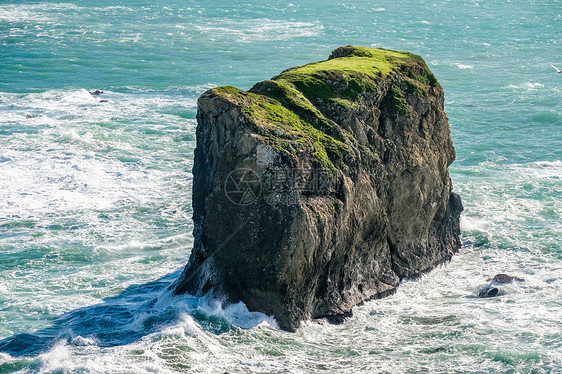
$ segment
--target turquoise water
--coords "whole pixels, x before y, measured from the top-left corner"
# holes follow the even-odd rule
[[[558,1],[294,1],[206,1],[5,1],[0,2],[0,372],[43,373],[271,373],[472,372],[541,373],[562,372],[562,150],[562,74],[556,74],[550,63],[562,68],[562,2]],[[245,89],[290,67],[326,58],[335,47],[349,44],[404,50],[422,55],[444,88],[457,159],[450,169],[455,189],[463,198],[462,234],[464,246],[452,262],[413,282],[404,282],[396,295],[355,308],[355,316],[339,327],[308,321],[295,334],[280,331],[271,317],[247,311],[243,304],[223,306],[218,301],[191,297],[171,298],[165,288],[178,277],[192,247],[191,189],[197,96],[212,86],[229,84]],[[503,286],[499,298],[475,299],[477,288],[497,272],[522,276],[526,282]],[[95,88],[105,92],[100,97],[88,94]]]

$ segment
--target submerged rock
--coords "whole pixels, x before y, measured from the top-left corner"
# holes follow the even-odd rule
[[[490,297],[494,297],[498,295],[499,289],[490,285],[485,285],[487,286],[483,286],[478,289],[478,297],[485,298]]]
[[[513,282],[513,281],[524,282],[524,279],[518,277],[512,276],[505,274],[501,273],[503,274],[498,274],[493,277],[495,278],[489,279],[487,280],[490,281],[502,284],[509,284]]]
[[[499,296],[499,290],[496,286],[498,285],[509,284],[515,281],[520,282],[524,282],[524,279],[515,276],[511,276],[503,273],[495,275],[493,278],[486,279],[491,283],[480,287],[477,292],[477,296],[483,298]]]
[[[451,258],[460,247],[459,216],[463,208],[459,196],[453,193],[448,168],[455,158],[447,117],[443,110],[444,95],[441,87],[422,59],[412,54],[379,49],[348,46],[336,49],[328,60],[290,69],[245,91],[232,87],[220,87],[207,91],[198,100],[197,146],[195,152],[193,195],[194,247],[183,274],[173,287],[175,294],[189,293],[199,295],[211,292],[226,296],[230,302],[242,301],[252,310],[274,315],[281,329],[294,330],[302,320],[325,318],[337,322],[350,313],[352,307],[364,301],[393,294],[401,279],[416,276]]]

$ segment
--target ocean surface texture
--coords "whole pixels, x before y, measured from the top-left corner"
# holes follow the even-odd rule
[[[562,373],[562,77],[549,64],[562,68],[562,2],[558,0],[315,1],[245,0],[218,1],[170,0],[53,1],[0,0],[0,373],[415,373]],[[171,298],[167,289],[186,263],[193,244],[191,194],[197,96],[215,85],[232,85],[245,89],[292,66],[325,59],[334,48],[350,44],[409,51],[423,56],[443,86],[457,159],[450,168],[455,190],[466,204],[462,219],[463,248],[451,262],[414,281],[405,281],[395,295],[354,308],[354,317],[339,326],[307,321],[295,334],[280,331],[271,317],[248,311],[243,304],[222,306],[219,301],[189,296]],[[478,289],[497,273],[513,274],[526,280],[499,287],[500,297],[477,299]]]

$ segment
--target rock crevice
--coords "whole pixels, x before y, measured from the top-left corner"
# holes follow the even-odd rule
[[[334,320],[349,314],[353,306],[370,299],[386,296],[395,291],[401,279],[416,276],[449,259],[460,247],[459,215],[463,208],[460,199],[453,191],[447,168],[455,158],[447,117],[443,110],[443,90],[422,59],[412,54],[379,49],[348,46],[336,49],[328,60],[290,69],[245,91],[230,86],[215,88],[203,94],[198,101],[197,146],[195,152],[193,196],[195,244],[188,264],[175,286],[174,293],[203,294],[209,292],[226,296],[232,302],[243,301],[249,309],[274,315],[281,328],[293,331],[302,320],[325,317]]]

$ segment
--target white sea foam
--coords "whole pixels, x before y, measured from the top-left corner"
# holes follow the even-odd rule
[[[68,365],[68,361],[70,361],[71,356],[71,352],[67,345],[63,341],[59,341],[49,352],[39,355],[38,360],[41,364],[41,373],[55,372],[64,370]]]
[[[472,69],[475,67],[472,65],[468,65],[457,63],[454,65],[457,66],[459,69],[464,70],[468,69]]]
[[[507,88],[521,89],[532,90],[536,90],[536,89],[544,87],[544,85],[540,83],[536,82],[525,82],[523,83],[514,85],[512,84],[507,86]]]
[[[43,4],[31,4],[11,5],[13,4],[0,5],[0,22],[19,23],[27,23],[31,22],[36,23],[43,23],[52,21],[51,16],[56,16],[58,11],[74,9],[80,9],[76,5],[68,3],[63,3]]]
[[[224,301],[208,298],[204,298],[200,308],[210,315],[222,317],[229,321],[235,326],[242,328],[247,329],[263,324],[275,328],[279,327],[272,316],[267,316],[262,313],[249,311],[244,303],[240,302],[233,304],[224,304]]]
[[[7,22],[11,23],[22,22],[46,22],[50,19],[43,14],[34,12],[24,7],[9,5],[11,6],[4,5],[0,5],[0,22]]]
[[[465,181],[457,187],[459,194],[472,197],[472,201],[465,201],[465,210],[461,222],[461,226],[466,239],[480,246],[501,246],[504,250],[525,251],[539,255],[546,249],[553,250],[560,247],[558,238],[562,233],[562,226],[559,222],[562,215],[562,204],[555,191],[562,189],[562,162],[558,161],[538,161],[521,164],[507,164],[492,162],[482,162],[473,169],[479,169],[482,174],[479,182]],[[485,175],[492,175],[493,179],[486,179]],[[534,227],[530,233],[528,227]]]
[[[28,372],[155,373],[250,373],[485,372],[557,372],[562,364],[560,324],[562,283],[560,264],[561,210],[560,164],[555,150],[539,143],[544,138],[555,148],[560,92],[554,72],[543,62],[557,42],[552,8],[512,3],[502,8],[496,3],[420,3],[403,10],[386,4],[352,4],[358,8],[350,12],[338,3],[298,4],[298,14],[263,3],[241,8],[193,3],[191,11],[160,3],[126,8],[54,4],[0,5],[0,23],[5,29],[8,57],[16,58],[16,50],[55,58],[42,68],[40,59],[24,60],[11,77],[23,84],[7,81],[12,92],[23,92],[45,75],[55,76],[59,58],[69,76],[84,78],[80,56],[91,47],[112,50],[117,43],[109,36],[134,41],[142,22],[148,27],[130,60],[125,58],[127,43],[118,44],[119,58],[109,61],[115,67],[162,54],[161,43],[182,54],[167,56],[174,64],[159,63],[138,72],[143,77],[171,68],[186,71],[190,81],[202,71],[199,58],[190,62],[190,50],[222,55],[235,70],[218,74],[221,85],[231,80],[249,85],[255,80],[246,64],[273,44],[287,52],[283,59],[308,61],[311,53],[355,41],[423,54],[445,88],[458,158],[451,175],[465,205],[461,225],[465,246],[452,262],[412,282],[403,282],[396,295],[356,307],[352,318],[339,327],[310,321],[292,335],[274,328],[266,316],[247,313],[242,306],[208,305],[198,298],[162,296],[160,304],[151,307],[142,293],[130,291],[162,277],[171,282],[185,263],[192,244],[190,185],[195,120],[195,97],[210,87],[203,80],[199,89],[178,86],[172,95],[153,90],[116,88],[100,97],[90,97],[82,88],[33,94],[0,93],[0,167],[11,174],[0,174],[0,223],[3,235],[0,239],[2,312],[0,316],[0,339],[25,331],[48,327],[55,316],[84,307],[117,303],[130,318],[114,332],[139,334],[138,339],[111,346],[96,343],[94,335],[61,330],[66,338],[39,357],[15,357],[0,353],[0,363]],[[477,288],[499,272],[520,276],[525,282],[502,286],[500,298],[474,298]],[[482,18],[500,10],[503,23],[493,33]],[[464,70],[450,61],[450,50],[456,50],[455,61],[480,61],[472,70]],[[464,116],[461,105],[479,102],[478,120]],[[150,85],[123,71],[122,79],[110,84]],[[491,145],[494,134],[514,148],[509,153]],[[471,26],[461,38],[449,37],[464,26]],[[546,119],[529,123],[531,117],[551,112]],[[389,16],[373,20],[373,12],[388,12]],[[519,123],[528,132],[512,132]],[[469,158],[469,144],[479,146]],[[454,20],[443,16],[451,11],[458,15]],[[494,158],[493,152],[504,154],[505,159]],[[153,327],[155,317],[165,320]]]
[[[515,164],[509,167],[513,170],[513,172],[518,174],[522,177],[528,177],[540,179],[562,179],[562,160],[557,160],[555,161],[539,161],[533,162],[526,164]]]
[[[133,8],[124,6],[109,6],[107,7],[102,7],[94,8],[95,11],[109,11],[112,13],[117,12],[121,13],[122,12],[132,12],[133,10]]]
[[[254,331],[265,336],[279,333],[272,319],[259,313],[248,312],[247,308],[240,303],[233,305],[225,305],[222,301],[210,298],[197,298],[187,295],[173,298],[164,297],[165,301],[161,301],[151,309],[146,309],[137,314],[134,320],[122,328],[139,331],[143,330],[145,321],[159,313],[164,314],[175,310],[177,314],[176,321],[127,345],[99,349],[100,340],[92,336],[88,337],[77,336],[71,339],[70,344],[60,341],[47,352],[38,357],[39,368],[38,372],[43,373],[51,372],[61,368],[71,371],[116,371],[129,373],[138,372],[175,372],[180,369],[171,369],[176,365],[185,369],[185,365],[189,366],[193,372],[208,372],[208,360],[213,360],[213,371],[220,367],[225,371],[230,370],[243,362],[245,366],[260,368],[275,368],[279,365],[260,360],[256,361],[244,351],[234,352],[222,341],[224,337],[236,339],[239,333],[233,330],[225,335],[210,333],[205,324],[231,324],[236,327],[239,322],[246,328],[258,326]],[[152,365],[146,365],[149,358]],[[161,295],[170,295],[166,291]],[[197,314],[197,320],[192,316]],[[129,359],[123,361],[123,356]]]
[[[24,123],[38,135],[16,134],[4,150],[4,162],[0,163],[0,187],[2,214],[6,216],[36,216],[42,211],[61,212],[82,209],[103,210],[134,202],[142,206],[149,201],[147,193],[138,193],[144,187],[160,185],[157,181],[167,178],[167,174],[155,169],[149,171],[136,168],[134,163],[144,163],[148,154],[131,144],[132,138],[127,133],[107,131],[97,124],[119,119],[134,124],[137,119],[153,119],[155,125],[149,126],[156,130],[165,126],[157,123],[165,118],[165,123],[191,123],[183,119],[160,113],[167,106],[192,108],[195,100],[181,100],[164,97],[147,97],[106,92],[103,97],[111,98],[113,102],[100,104],[98,99],[82,89],[71,91],[51,91],[14,98],[25,111],[20,112],[14,111],[9,119]],[[41,113],[41,117],[26,119],[25,112]],[[158,141],[174,143],[172,138],[160,136]],[[26,152],[30,148],[34,149],[33,153]],[[111,151],[117,154],[111,157]]]
[[[167,274],[185,264],[191,243],[189,185],[191,178],[189,161],[184,156],[194,145],[193,141],[183,140],[188,134],[194,140],[194,121],[185,119],[175,114],[194,109],[196,93],[187,86],[173,94],[132,90],[128,93],[107,92],[96,98],[83,89],[58,90],[29,94],[0,93],[4,108],[12,108],[2,114],[3,132],[13,128],[14,134],[0,138],[2,157],[0,164],[0,223],[14,225],[13,232],[25,231],[27,240],[12,250],[13,236],[0,237],[3,256],[11,255],[10,262],[3,258],[2,267],[14,265],[26,269],[24,274],[7,270],[3,274],[2,291],[11,296],[4,306],[32,315],[57,315],[79,308],[99,303],[102,298],[119,294],[130,284],[115,276],[147,281]],[[153,220],[167,220],[167,233],[135,239],[141,233],[153,230]],[[29,279],[33,279],[35,298],[17,297],[28,289]],[[17,319],[1,326],[0,334],[4,334],[19,323]],[[90,345],[89,336],[84,336],[73,343]],[[182,232],[172,229],[171,222],[181,223]],[[59,263],[70,264],[59,268],[54,277],[51,271]],[[176,154],[165,153],[180,146],[186,147]],[[27,112],[41,117],[26,118]],[[110,103],[99,103],[99,99],[109,99]]]
[[[278,328],[277,324],[272,316],[268,316],[262,313],[249,311],[245,304],[240,302],[234,304],[225,302],[225,300],[216,298],[209,295],[201,298],[196,298],[190,295],[186,295],[173,297],[170,290],[166,289],[159,295],[158,300],[155,306],[156,309],[175,308],[183,312],[188,314],[196,310],[206,315],[221,318],[233,325],[244,329],[248,329],[263,324],[273,328]]]
[[[76,336],[71,339],[71,344],[77,346],[97,346],[100,344],[100,340],[94,336],[88,337]]]
[[[257,19],[253,20],[248,20],[241,22],[232,20],[228,20],[221,22],[221,26],[218,26],[214,23],[192,25],[199,32],[211,35],[215,39],[224,36],[230,37],[235,36],[238,41],[242,42],[286,40],[294,38],[318,36],[323,30],[323,25],[318,22],[303,22],[283,21],[267,19]]]

